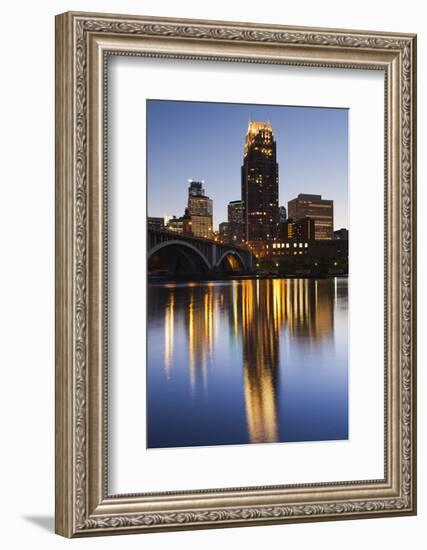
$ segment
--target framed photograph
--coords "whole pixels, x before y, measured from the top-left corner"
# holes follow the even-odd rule
[[[341,30],[69,12],[56,17],[56,533],[68,537],[406,515],[416,514],[416,374],[415,367],[416,215],[416,36],[411,34]]]

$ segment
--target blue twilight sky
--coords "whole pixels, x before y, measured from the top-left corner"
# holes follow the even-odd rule
[[[206,194],[213,200],[214,228],[223,221],[227,221],[227,203],[241,198],[241,167],[243,159],[243,147],[249,119],[264,121],[270,120],[277,145],[277,159],[279,166],[279,204],[287,207],[287,202],[301,193],[321,194],[323,198],[334,200],[334,228],[348,227],[348,110],[344,109],[194,102],[147,100],[148,212],[149,216],[183,215],[188,195],[188,179],[203,180]]]

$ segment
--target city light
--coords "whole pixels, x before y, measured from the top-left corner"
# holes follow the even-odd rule
[[[333,232],[333,200],[322,198],[321,194],[301,194],[287,202],[287,207],[279,205],[279,169],[276,157],[276,143],[271,122],[249,121],[243,152],[243,161],[241,169],[242,198],[231,197],[227,204],[228,220],[219,224],[218,231],[213,228],[213,201],[205,191],[205,180],[188,179],[187,205],[182,216],[165,215],[161,218],[148,218],[149,229],[170,231],[178,235],[209,240],[214,243],[245,249],[255,257],[273,260],[279,256],[284,258],[283,273],[293,272],[295,263],[304,260],[306,269],[327,273],[330,268],[337,268],[341,264],[343,273],[347,271],[348,253],[348,231],[345,227]],[[268,272],[268,268],[257,263],[255,267]],[[279,262],[272,262],[274,266],[279,267]]]

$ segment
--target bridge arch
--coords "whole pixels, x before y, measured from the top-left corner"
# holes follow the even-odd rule
[[[170,274],[179,275],[188,272],[196,272],[205,273],[211,271],[211,266],[208,260],[205,256],[199,249],[189,242],[183,240],[174,239],[170,240],[166,240],[155,245],[147,251],[147,257],[150,271],[150,260],[156,257],[159,259],[158,268],[159,271],[166,271]]]
[[[238,271],[242,272],[248,269],[248,267],[241,254],[236,250],[229,249],[224,251],[222,255],[219,258],[216,263],[216,267],[223,270],[228,271]],[[224,262],[231,258],[235,258],[233,259],[238,261],[238,265],[236,268],[232,265],[228,265]]]

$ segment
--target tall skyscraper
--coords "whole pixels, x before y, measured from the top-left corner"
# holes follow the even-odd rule
[[[278,165],[276,161],[276,144],[271,123],[250,121],[248,127],[244,148],[244,156],[242,168],[242,200],[244,204],[243,221],[243,231],[244,239],[257,251],[262,251],[264,244],[273,240],[278,236],[279,224],[278,191]]]
[[[333,200],[322,199],[321,195],[305,194],[299,194],[296,198],[288,202],[288,218],[296,221],[308,218],[313,219],[315,223],[315,240],[331,240],[333,237]]]
[[[242,200],[236,200],[234,201],[230,201],[228,205],[228,233],[230,242],[239,243],[243,240],[243,218],[244,206]]]
[[[197,181],[189,180],[190,186],[188,190],[188,213],[191,224],[191,232],[195,237],[212,238],[213,232],[213,211],[212,200],[206,196],[202,181]]]

